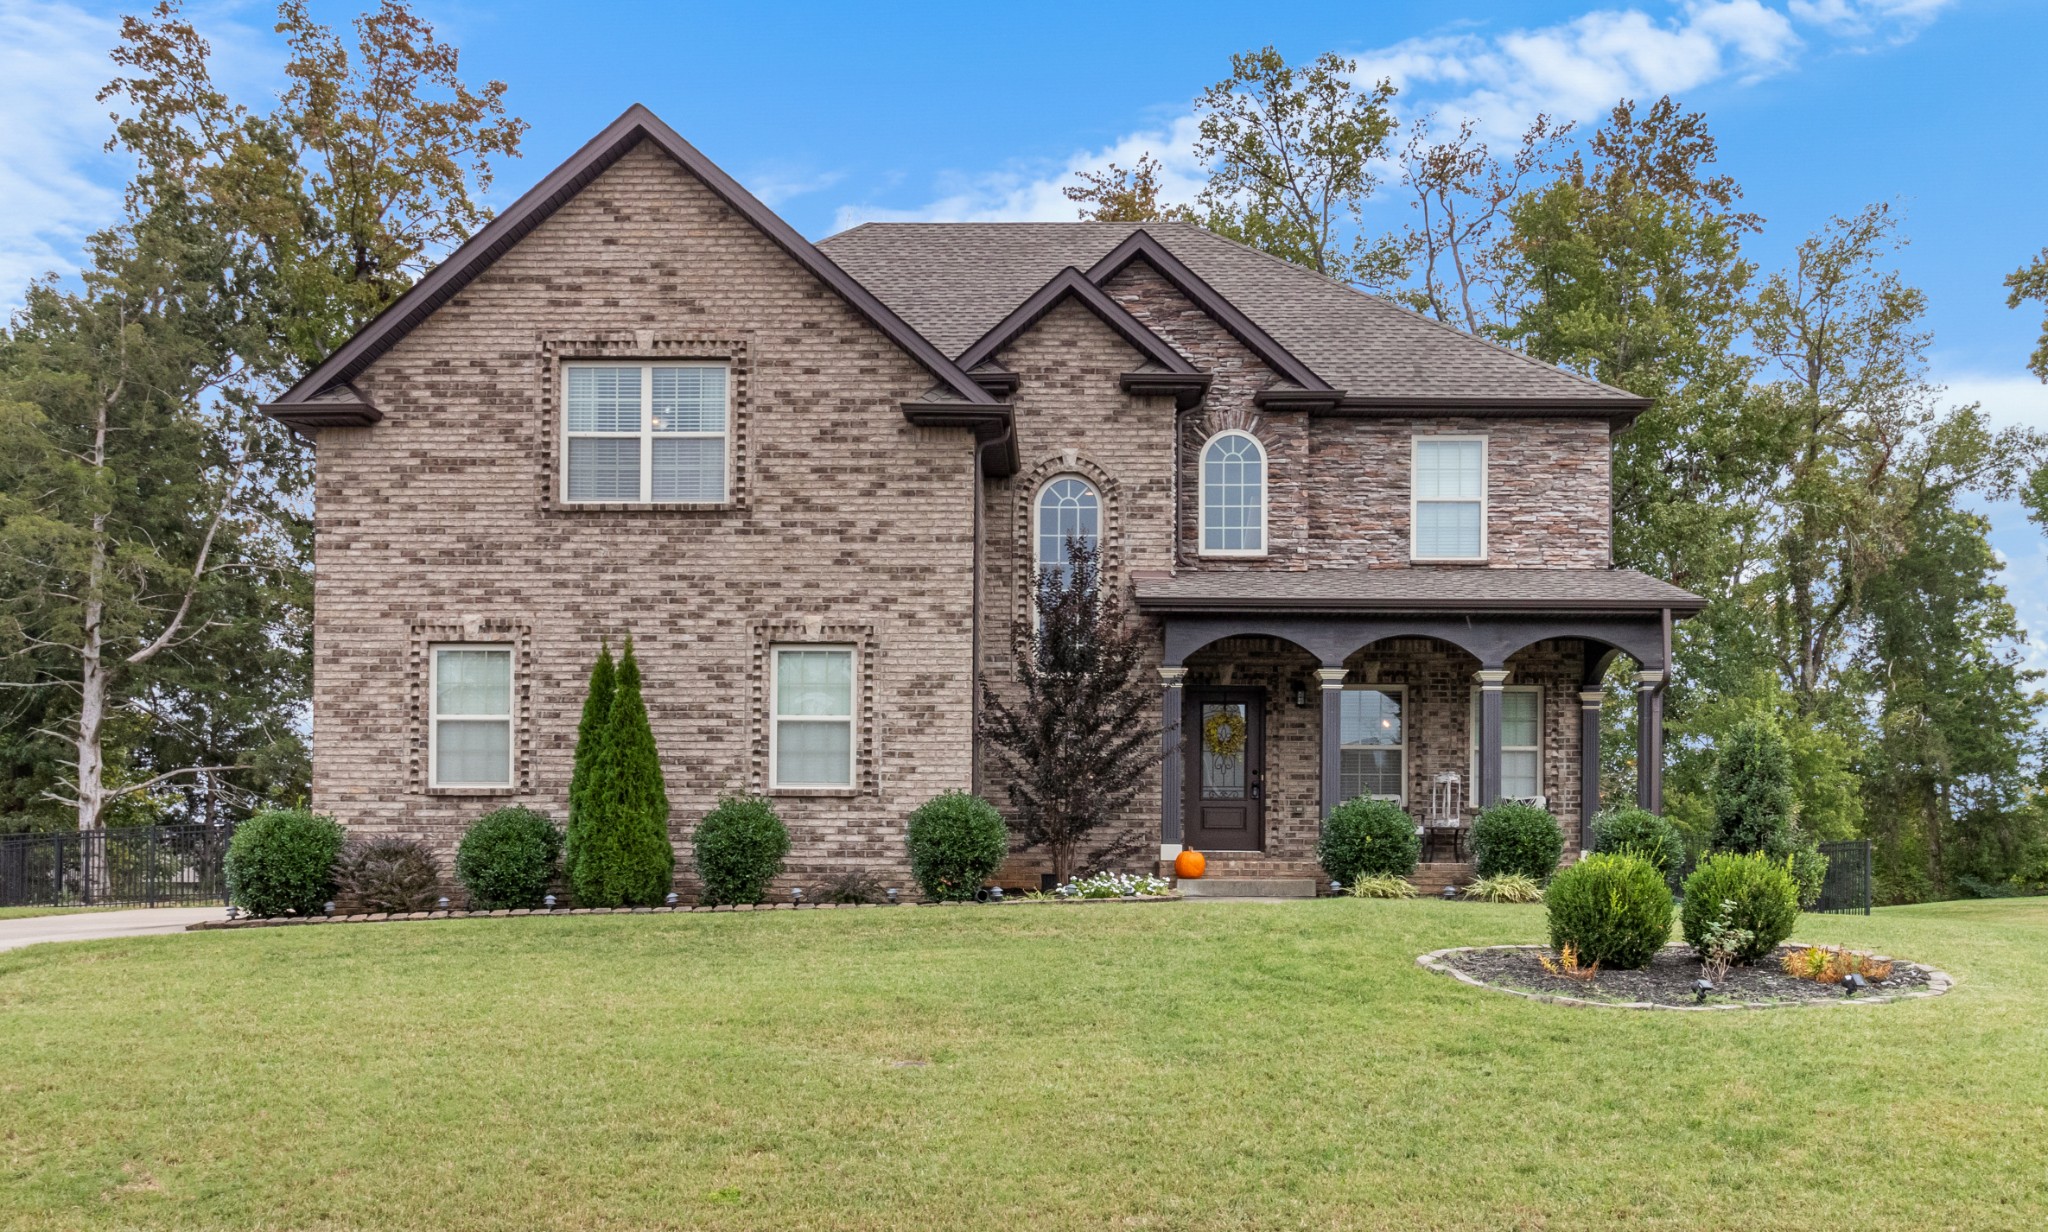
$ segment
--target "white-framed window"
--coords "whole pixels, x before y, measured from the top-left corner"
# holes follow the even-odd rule
[[[513,651],[509,645],[445,644],[430,647],[429,716],[429,784],[436,788],[510,788],[513,784]]]
[[[1254,436],[1239,430],[1227,430],[1208,439],[1201,452],[1199,506],[1201,554],[1219,556],[1261,556],[1267,553],[1267,511],[1266,453]]]
[[[1070,576],[1069,540],[1078,540],[1099,554],[1101,533],[1101,503],[1099,494],[1092,484],[1078,476],[1069,474],[1054,477],[1041,488],[1034,504],[1034,580],[1043,577],[1047,571],[1056,572],[1063,586]]]
[[[1412,528],[1411,557],[1416,560],[1484,560],[1487,553],[1487,442],[1484,436],[1418,436],[1413,439],[1413,459],[1411,524]]]
[[[1365,796],[1405,804],[1407,787],[1405,692],[1400,686],[1345,686],[1340,695],[1340,794],[1343,799]]]
[[[1542,779],[1542,693],[1541,686],[1504,686],[1502,697],[1502,798],[1521,799],[1545,796]],[[1478,755],[1481,731],[1480,710],[1481,690],[1475,687],[1472,697],[1470,737],[1472,783],[1477,784],[1479,776]]]
[[[772,647],[771,656],[770,723],[770,783],[773,788],[850,788],[854,786],[855,713],[855,649],[849,646],[803,644]]]
[[[723,503],[729,493],[729,376],[726,364],[713,362],[577,362],[563,365],[563,420],[562,497],[568,503]]]

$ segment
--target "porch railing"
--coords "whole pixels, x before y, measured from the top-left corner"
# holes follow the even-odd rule
[[[156,826],[0,836],[0,906],[147,906],[225,903],[224,858],[233,827],[199,826]]]

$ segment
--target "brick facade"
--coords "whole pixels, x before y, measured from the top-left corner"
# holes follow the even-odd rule
[[[1595,568],[1608,565],[1609,426],[1604,418],[1353,418],[1258,410],[1252,396],[1274,379],[1268,365],[1141,260],[1124,268],[1104,290],[1213,380],[1195,409],[1118,387],[1143,356],[1076,299],[1064,300],[995,357],[1020,380],[1013,402],[1020,471],[1007,479],[981,476],[967,432],[907,425],[899,405],[931,388],[934,375],[676,161],[646,143],[624,154],[353,380],[385,417],[373,427],[323,427],[318,434],[313,802],[359,831],[420,834],[445,853],[482,811],[516,801],[562,818],[584,682],[601,640],[633,640],[672,804],[681,891],[690,895],[688,832],[722,794],[769,791],[795,842],[783,886],[858,868],[907,885],[903,818],[930,795],[975,784],[1002,806],[1002,784],[971,742],[976,669],[1005,688],[1013,638],[1029,622],[1034,498],[1048,480],[1079,474],[1101,493],[1108,576],[1128,601],[1134,572],[1399,567],[1408,562],[1409,438],[1421,432],[1487,435],[1491,565]],[[718,505],[570,507],[559,500],[559,367],[570,360],[723,360],[732,372],[731,489]],[[1191,658],[1189,684],[1255,684],[1267,688],[1268,854],[1298,860],[1312,853],[1320,812],[1315,661],[1286,642],[1232,638]],[[845,791],[770,792],[766,766],[768,650],[789,642],[852,645],[858,652],[855,786]],[[515,786],[494,792],[432,790],[426,779],[426,659],[433,644],[504,643],[515,647]],[[1409,689],[1411,805],[1420,810],[1430,774],[1468,765],[1466,726],[1474,659],[1442,643],[1414,639],[1361,648],[1346,665],[1355,678]],[[1201,443],[1225,428],[1250,432],[1267,451],[1269,549],[1264,557],[1215,559],[1198,551]],[[1533,645],[1509,661],[1517,682],[1544,686],[1545,782],[1552,807],[1576,834],[1579,642]],[[1159,824],[1156,786],[1123,818],[1123,833],[1153,842]],[[1027,852],[1005,871],[1011,884],[1032,882],[1043,861]]]

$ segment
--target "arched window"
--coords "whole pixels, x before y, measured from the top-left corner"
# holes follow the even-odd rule
[[[1200,477],[1201,552],[1206,555],[1264,555],[1266,551],[1266,460],[1263,448],[1251,434],[1235,430],[1218,433],[1203,447]]]
[[[1091,484],[1078,476],[1064,475],[1053,479],[1042,488],[1036,502],[1035,577],[1043,577],[1047,571],[1055,571],[1063,585],[1070,577],[1069,540],[1078,540],[1092,549],[1100,548],[1101,509],[1099,495]]]

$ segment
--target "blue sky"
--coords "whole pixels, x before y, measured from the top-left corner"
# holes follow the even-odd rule
[[[1496,133],[1515,132],[1537,111],[1592,122],[1618,97],[1672,94],[1710,116],[1728,170],[1768,225],[1750,251],[1769,269],[1829,216],[1884,199],[1902,208],[1913,244],[1898,259],[1906,277],[1929,292],[1935,375],[2000,420],[2048,427],[2048,390],[2023,370],[2040,314],[2005,309],[2000,279],[2048,242],[2048,92],[2039,85],[2048,5],[2035,0],[1619,0],[1606,3],[1090,4],[562,4],[414,0],[462,52],[466,77],[506,80],[513,109],[533,124],[524,159],[505,168],[498,195],[508,201],[634,100],[646,103],[814,238],[867,218],[1071,218],[1058,188],[1075,170],[1153,150],[1185,184],[1189,99],[1226,72],[1229,54],[1271,42],[1292,60],[1335,49],[1401,85],[1403,109],[1475,114]],[[91,95],[109,74],[104,56],[123,5],[0,0],[0,304],[16,302],[24,278],[73,263],[80,238],[116,212],[122,166],[99,152],[107,119]],[[247,98],[275,88],[278,57],[264,4],[210,3],[189,10],[216,44],[221,78]],[[1992,510],[2016,599],[2048,667],[2048,550],[2015,509]],[[345,22],[356,5],[315,3],[324,19]]]

